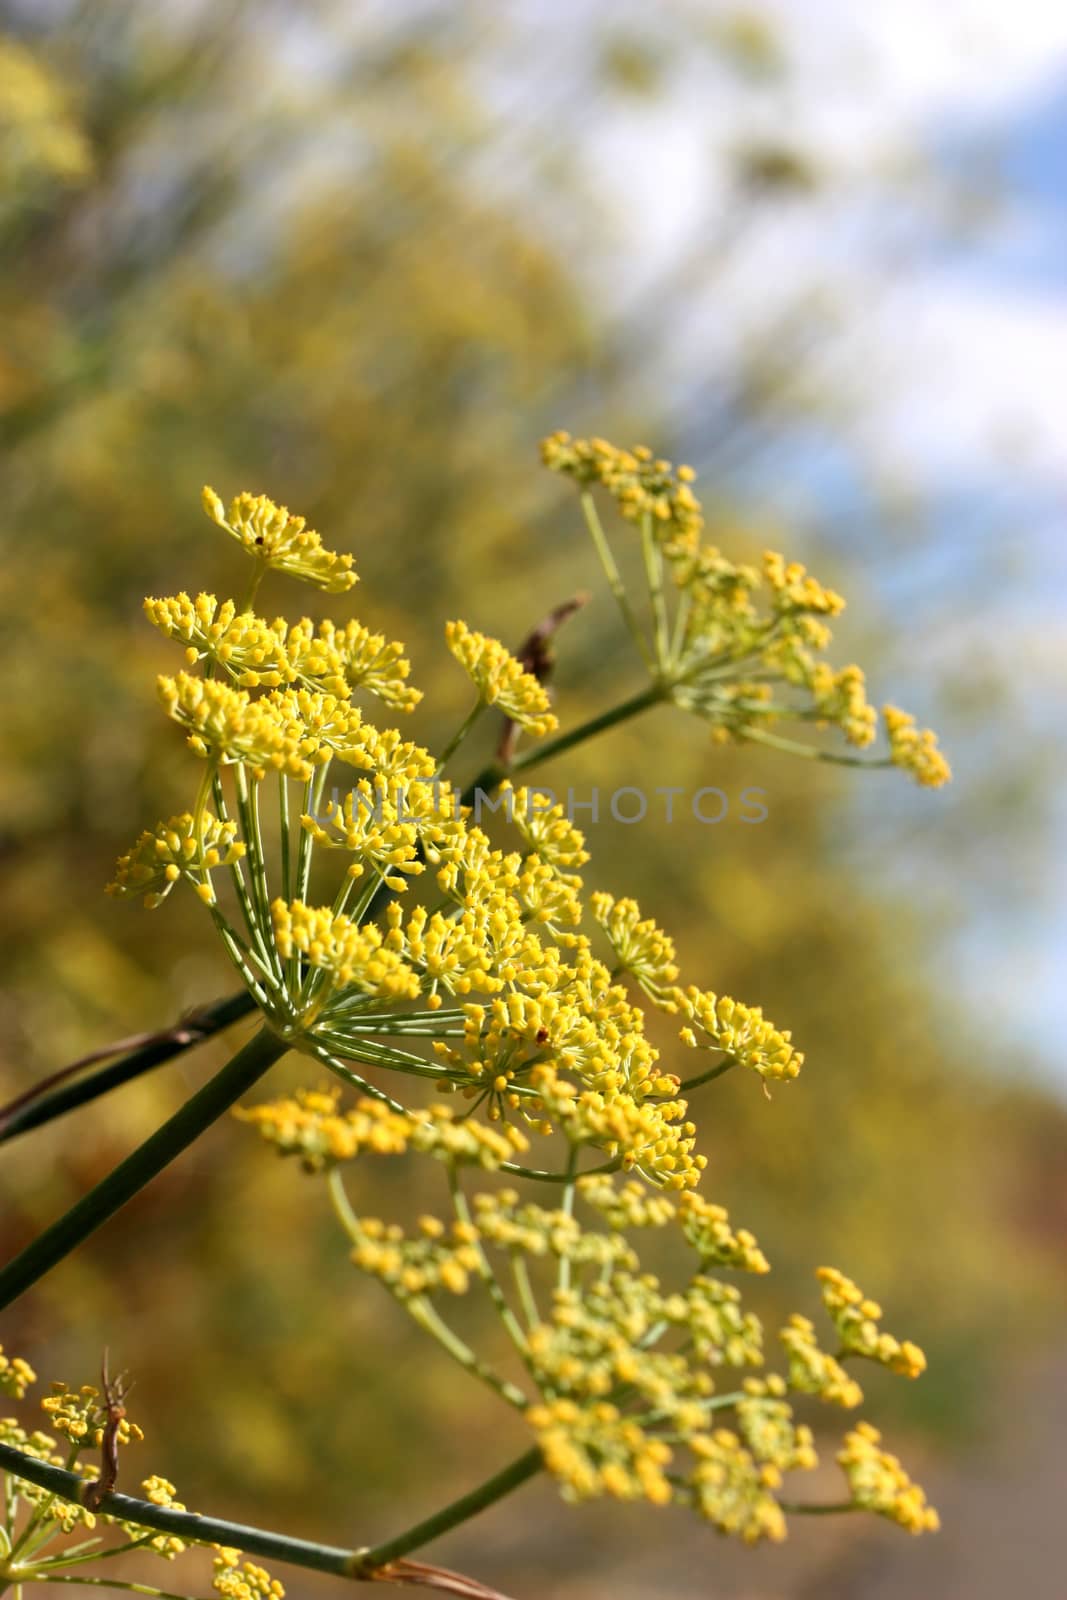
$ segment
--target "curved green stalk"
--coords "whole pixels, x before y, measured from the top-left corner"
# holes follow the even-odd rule
[[[541,1451],[535,1447],[517,1458],[506,1467],[474,1489],[400,1535],[360,1552],[355,1568],[356,1575],[368,1575],[436,1538],[471,1518],[520,1486],[543,1468]]]
[[[257,1003],[247,991],[243,991],[198,1009],[173,1027],[141,1036],[88,1056],[44,1080],[0,1110],[0,1144],[45,1123],[49,1122],[197,1046],[255,1011]],[[91,1072],[85,1070],[115,1054],[119,1058]]]
[[[290,1047],[265,1024],[231,1060],[133,1153],[0,1271],[0,1310],[5,1308],[94,1232],[156,1176],[246,1092]]]

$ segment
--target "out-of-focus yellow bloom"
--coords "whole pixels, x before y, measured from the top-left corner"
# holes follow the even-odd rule
[[[927,787],[938,788],[951,779],[951,768],[937,744],[937,736],[929,729],[917,729],[913,716],[891,705],[886,705],[881,709],[894,764],[912,773],[920,784]]]
[[[722,1428],[693,1440],[692,1449],[698,1461],[688,1481],[695,1508],[720,1531],[739,1537],[747,1545],[766,1540],[778,1543],[786,1537],[785,1515],[771,1491],[780,1487],[781,1479],[779,1468],[772,1462],[758,1463],[733,1431]]]
[[[855,1504],[895,1522],[913,1534],[939,1530],[940,1522],[937,1511],[928,1504],[924,1490],[912,1481],[897,1457],[880,1448],[881,1434],[868,1422],[861,1422],[845,1436],[844,1445],[837,1458],[845,1472]]]
[[[219,1554],[214,1561],[213,1589],[226,1600],[284,1600],[285,1590],[280,1580],[271,1577],[267,1570],[249,1561],[241,1561],[241,1551],[218,1545]]]
[[[380,1155],[400,1155],[411,1149],[457,1165],[495,1169],[526,1148],[528,1143],[515,1127],[500,1131],[473,1121],[457,1120],[449,1106],[438,1105],[409,1112],[396,1112],[383,1102],[364,1098],[348,1110],[340,1110],[337,1091],[305,1090],[258,1106],[239,1109],[234,1115],[253,1126],[284,1155],[299,1155],[306,1170],[313,1171],[354,1158],[364,1151]]]
[[[883,1312],[878,1304],[864,1295],[855,1283],[834,1267],[822,1267],[815,1273],[822,1286],[823,1301],[841,1340],[842,1349],[847,1353],[862,1356],[887,1367],[894,1372],[913,1379],[926,1370],[926,1358],[921,1349],[910,1341],[900,1341],[877,1326]]]
[[[850,1409],[862,1403],[863,1392],[860,1386],[845,1370],[837,1359],[820,1348],[810,1319],[794,1313],[778,1336],[788,1355],[790,1387],[800,1393],[816,1395],[824,1401]]]
[[[570,1399],[559,1399],[529,1408],[527,1419],[534,1431],[547,1468],[559,1484],[563,1498],[576,1502],[602,1496],[623,1500],[646,1499],[657,1505],[669,1504],[673,1491],[665,1470],[673,1456],[668,1444],[646,1433],[638,1423],[623,1416],[617,1407],[603,1400],[583,1406]]]
[[[0,1392],[16,1400],[21,1400],[25,1395],[27,1388],[37,1381],[37,1375],[28,1362],[19,1356],[7,1356],[0,1344]]]

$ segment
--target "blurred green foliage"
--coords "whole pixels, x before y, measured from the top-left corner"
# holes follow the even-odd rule
[[[579,284],[564,241],[596,218],[552,141],[516,156],[514,129],[478,88],[479,41],[493,19],[473,4],[453,22],[333,5],[187,8],[88,1],[64,7],[0,5],[0,241],[0,417],[5,780],[0,798],[6,927],[0,1007],[0,1083],[4,1097],[112,1034],[161,1023],[231,985],[192,908],[137,912],[101,898],[115,855],[186,792],[180,745],[157,712],[151,680],[175,655],[142,621],[141,596],[186,587],[231,592],[237,559],[199,513],[200,483],[284,500],[358,560],[357,615],[405,642],[444,727],[411,719],[414,737],[439,736],[464,707],[461,675],[443,669],[442,622],[456,613],[511,643],[596,573],[572,504],[536,466],[536,441],[551,425],[643,435],[669,455],[680,426],[668,395],[641,398],[641,348],[614,339],[606,309]],[[878,1397],[947,1427],[971,1417],[1006,1334],[1040,1334],[1060,1286],[1040,1216],[1055,1112],[1027,1094],[998,1092],[936,966],[922,903],[887,904],[825,848],[856,779],[709,745],[693,724],[665,713],[580,754],[560,782],[605,791],[654,769],[653,783],[767,788],[770,819],[760,827],[724,824],[590,828],[594,884],[636,896],[679,940],[685,978],[763,1005],[807,1053],[802,1079],[767,1102],[754,1082],[731,1078],[704,1091],[709,1193],[757,1231],[777,1270],[771,1293],[799,1305],[809,1269],[830,1259],[858,1277],[933,1357],[925,1383]],[[232,1124],[218,1128],[15,1312],[3,1336],[46,1372],[86,1381],[106,1341],[136,1373],[154,1464],[199,1503],[265,1519],[296,1493],[304,1520],[325,1532],[363,1506],[507,1454],[498,1414],[477,1413],[392,1307],[349,1272],[322,1196]],[[0,1245],[8,1254],[126,1153],[226,1051],[216,1044],[69,1121],[4,1148]],[[599,592],[559,638],[558,711],[572,723],[637,685],[608,600]],[[604,38],[600,91],[656,97],[670,65],[622,34]],[[711,29],[701,48],[732,54],[743,72],[780,71],[773,36],[740,15]],[[739,156],[741,180],[800,191],[811,179],[799,157],[771,147]],[[775,399],[737,373],[738,429],[773,426]],[[722,506],[713,511],[732,556],[758,551],[758,536]],[[819,572],[848,594],[849,570]],[[308,1078],[292,1058],[278,1080]],[[953,793],[912,804],[953,807]]]

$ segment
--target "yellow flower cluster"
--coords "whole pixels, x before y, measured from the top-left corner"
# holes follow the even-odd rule
[[[702,1426],[704,1413],[698,1402],[710,1396],[714,1387],[710,1373],[690,1363],[683,1354],[652,1348],[657,1320],[684,1327],[688,1324],[689,1304],[684,1294],[665,1297],[658,1293],[654,1277],[639,1278],[621,1269],[607,1282],[599,1281],[585,1292],[558,1290],[550,1320],[532,1328],[529,1339],[529,1360],[541,1390],[581,1400],[604,1399],[624,1393],[657,1414],[671,1419],[674,1428],[688,1430]]]
[[[797,1470],[813,1470],[818,1464],[812,1430],[807,1426],[795,1422],[791,1406],[782,1396],[783,1382],[776,1374],[767,1380],[749,1379],[745,1381],[746,1398],[736,1404],[736,1413],[741,1434],[756,1460],[771,1464],[781,1473]]]
[[[701,1274],[691,1280],[687,1290],[687,1325],[697,1356],[715,1366],[743,1367],[762,1365],[762,1326],[758,1317],[743,1308],[740,1292],[736,1286]]]
[[[773,551],[765,551],[763,558],[763,572],[772,593],[772,608],[777,615],[787,615],[799,612],[836,617],[845,609],[845,600],[834,591],[826,588],[807,572],[804,566],[796,562],[788,563],[782,555]]]
[[[247,691],[235,689],[220,680],[204,679],[182,672],[176,678],[163,675],[157,680],[158,694],[167,714],[188,731],[188,744],[197,754],[213,762],[224,764],[240,763],[249,767],[255,777],[261,777],[270,769],[305,782],[312,776],[316,762],[323,759],[323,751],[312,741],[308,750],[301,726],[284,720],[268,697],[253,700]]]
[[[539,737],[555,730],[559,723],[550,709],[548,696],[544,686],[513,657],[500,642],[470,629],[464,621],[449,621],[446,626],[446,642],[449,650],[475,684],[482,702],[499,710],[534,736]]]
[[[645,446],[623,451],[603,439],[573,439],[562,431],[542,441],[544,464],[586,489],[599,483],[614,497],[624,518],[650,526],[668,562],[678,616],[671,621],[659,578],[649,570],[650,603],[659,613],[655,651],[656,678],[675,703],[711,724],[716,739],[763,740],[810,756],[813,747],[783,739],[774,731],[782,721],[837,728],[852,745],[865,749],[876,737],[878,716],[867,700],[863,670],[853,664],[837,670],[819,656],[832,640],[828,622],[844,610],[843,597],[776,551],[765,551],[761,571],[729,561],[716,547],[702,544],[703,514],[691,487],[692,471],[655,459]],[[951,775],[931,733],[914,729],[913,720],[891,707],[884,711],[892,763],[912,772],[921,784],[937,787]],[[621,586],[592,509],[586,516],[614,587]],[[817,752],[826,759],[837,759],[831,750]],[[787,691],[785,698],[776,698],[775,686]],[[633,611],[624,605],[633,628]]]
[[[320,1000],[340,989],[354,989],[378,999],[411,999],[419,995],[419,978],[395,950],[387,946],[381,930],[373,924],[359,924],[324,907],[310,907],[299,901],[286,902],[278,898],[270,905],[275,942],[282,959],[287,961],[298,951],[312,967],[326,974],[327,983]]]
[[[38,1380],[34,1370],[26,1360],[19,1356],[7,1356],[0,1344],[0,1391],[11,1398],[21,1400],[25,1395],[27,1388]]]
[[[889,742],[891,758],[894,764],[912,773],[920,784],[926,787],[938,788],[951,779],[951,769],[943,753],[939,750],[936,735],[929,729],[920,730],[916,728],[914,717],[891,705],[885,705],[882,714]]]
[[[674,1009],[673,1001],[663,993],[670,989],[678,975],[673,941],[650,919],[642,919],[637,901],[629,898],[618,900],[603,891],[590,895],[589,905],[594,919],[604,931],[616,958],[616,973],[628,973],[642,990],[661,1003],[665,1000],[669,1009]]]
[[[295,685],[346,699],[358,689],[371,693],[396,710],[410,711],[419,703],[422,694],[406,682],[411,670],[401,644],[371,631],[353,618],[341,627],[328,620],[316,624],[306,617],[291,626],[281,617],[269,622],[249,610],[239,611],[232,599],[220,603],[213,594],[200,593],[193,599],[183,591],[175,596],[144,600],[145,615],[163,634],[186,643],[186,658],[191,666],[203,659],[220,668],[241,688],[272,688]]]
[[[234,601],[219,602],[214,594],[200,593],[193,599],[183,591],[174,597],[144,599],[144,609],[148,620],[167,636],[187,643],[186,658],[190,665],[206,659],[222,668],[243,687],[273,687],[289,680],[276,631],[250,611],[239,611]]]
[[[729,997],[691,987],[684,992],[674,991],[678,1006],[689,1019],[689,1024],[680,1033],[681,1042],[689,1047],[715,1050],[758,1073],[763,1079],[790,1080],[797,1076],[803,1063],[804,1055],[793,1048],[790,1031],[780,1031],[765,1017],[760,1007],[750,1007]]]
[[[383,1102],[364,1097],[353,1107],[342,1111],[338,1105],[339,1091],[304,1090],[252,1108],[240,1108],[233,1114],[253,1126],[284,1155],[298,1154],[307,1171],[320,1171],[339,1162],[351,1160],[364,1151],[380,1155],[399,1155],[410,1149],[435,1156],[451,1164],[475,1166],[491,1170],[510,1160],[527,1146],[519,1129],[497,1130],[469,1120],[457,1121],[449,1107],[439,1106],[399,1113]]]
[[[514,789],[508,780],[500,785],[509,817],[522,837],[528,849],[564,881],[576,885],[582,883],[576,872],[589,860],[584,836],[568,817],[563,804],[546,805],[537,790],[529,788]]]
[[[614,1230],[664,1227],[676,1221],[688,1243],[699,1255],[702,1267],[714,1266],[760,1274],[769,1271],[769,1265],[754,1236],[746,1229],[732,1230],[727,1209],[706,1200],[694,1190],[687,1190],[674,1199],[650,1191],[640,1183],[631,1181],[618,1186],[607,1176],[591,1175],[578,1180],[578,1195]]]
[[[778,1543],[786,1537],[785,1516],[772,1491],[781,1486],[780,1470],[771,1462],[758,1463],[732,1430],[723,1428],[693,1439],[692,1448],[697,1461],[689,1480],[693,1503],[700,1514],[723,1533],[739,1537],[745,1544],[754,1544],[765,1539]]]
[[[571,1214],[561,1209],[549,1210],[532,1203],[520,1204],[517,1191],[505,1189],[492,1194],[478,1193],[473,1199],[475,1225],[483,1242],[512,1253],[521,1252],[534,1258],[553,1257],[579,1267],[590,1266],[602,1271],[623,1267],[636,1268],[636,1256],[619,1235],[583,1229]]]
[[[285,659],[292,675],[310,687],[316,683],[331,693],[346,697],[357,689],[374,695],[395,710],[411,712],[422,698],[421,692],[407,683],[411,669],[402,644],[370,630],[353,618],[340,627],[329,620],[320,621],[317,626],[305,618],[286,631],[277,621],[273,627],[281,634]]]
[[[778,1335],[788,1357],[790,1387],[800,1393],[815,1395],[829,1403],[851,1409],[862,1403],[863,1392],[859,1384],[845,1370],[837,1359],[819,1347],[812,1321],[795,1312]]]
[[[145,1498],[152,1504],[178,1511],[184,1511],[188,1508],[178,1499],[175,1485],[161,1475],[151,1475],[142,1481],[141,1487]],[[188,1543],[177,1536],[160,1533],[146,1540],[146,1547],[167,1560],[172,1560],[186,1551],[189,1547]],[[144,1539],[144,1527],[126,1522],[119,1522],[134,1538]]]
[[[201,814],[198,840],[196,823],[191,813],[184,813],[159,824],[154,832],[144,830],[130,851],[118,860],[115,880],[106,887],[111,895],[139,895],[148,909],[159,907],[183,873],[195,881],[198,874],[233,865],[244,857],[247,846],[236,839],[237,825],[232,821],[221,822],[207,811]]]
[[[427,1216],[419,1219],[419,1237],[407,1238],[402,1227],[373,1218],[359,1218],[353,1225],[354,1244],[350,1258],[360,1270],[377,1279],[400,1301],[429,1296],[440,1289],[457,1297],[466,1294],[481,1262],[476,1233],[468,1224],[456,1221],[448,1231],[437,1217]]]
[[[99,1390],[92,1386],[83,1386],[76,1392],[69,1389],[65,1383],[56,1382],[52,1384],[52,1393],[41,1400],[41,1407],[50,1418],[52,1426],[74,1444],[90,1443],[97,1446],[101,1443],[108,1416],[106,1405],[102,1403]],[[143,1440],[145,1436],[139,1426],[123,1417],[118,1424],[117,1437],[120,1445]]]
[[[577,1180],[577,1191],[582,1200],[598,1213],[608,1227],[614,1230],[666,1227],[678,1215],[679,1207],[677,1202],[637,1181],[629,1180],[619,1186],[607,1175],[590,1174]]]
[[[649,516],[660,541],[670,553],[691,552],[696,546],[705,521],[699,503],[691,488],[695,475],[687,465],[674,469],[669,461],[655,458],[648,446],[638,445],[629,450],[617,448],[602,438],[574,439],[562,429],[544,439],[541,448],[543,463],[552,471],[565,475],[583,487],[599,483],[615,500],[623,517],[636,523]]]
[[[892,1520],[913,1534],[937,1530],[941,1524],[936,1510],[927,1503],[925,1491],[912,1481],[897,1457],[882,1450],[880,1432],[869,1423],[861,1422],[845,1436],[844,1446],[837,1458],[848,1478],[853,1501],[856,1505]]]
[[[577,1502],[604,1495],[623,1500],[646,1499],[657,1505],[668,1504],[672,1497],[671,1484],[664,1470],[673,1455],[668,1444],[646,1433],[638,1423],[623,1416],[615,1405],[603,1400],[583,1406],[570,1399],[556,1399],[530,1408],[526,1414],[541,1449],[547,1469],[558,1482],[564,1499]]]
[[[285,1590],[281,1582],[270,1575],[265,1569],[251,1562],[241,1560],[241,1551],[229,1547],[215,1546],[219,1552],[213,1563],[214,1574],[212,1588],[226,1600],[284,1600]]]
[[[384,878],[388,886],[399,891],[407,886],[398,873],[416,877],[426,869],[423,857],[436,862],[457,850],[464,836],[455,796],[445,779],[428,784],[420,778],[388,784],[363,778],[357,781],[340,802],[331,800],[322,816],[302,815],[301,824],[315,842],[330,848],[345,848],[357,858],[349,868],[349,875],[358,879],[369,865]],[[374,741],[368,741],[368,749],[374,753]]]
[[[823,1302],[836,1328],[844,1351],[867,1358],[887,1367],[896,1373],[913,1379],[926,1370],[926,1358],[921,1349],[911,1341],[900,1341],[877,1326],[883,1312],[878,1303],[866,1297],[854,1282],[834,1267],[822,1267],[815,1274],[822,1285]]]
[[[734,1231],[730,1225],[728,1212],[725,1208],[707,1201],[698,1193],[689,1191],[678,1198],[677,1213],[683,1234],[701,1258],[703,1266],[711,1265],[763,1275],[771,1269],[753,1234],[745,1228]]]
[[[203,507],[209,518],[234,537],[262,568],[270,567],[332,593],[347,591],[357,582],[351,555],[339,555],[325,548],[318,533],[307,527],[304,518],[296,516],[264,495],[255,496],[246,492],[235,497],[227,508],[214,490],[206,485],[202,492]]]
[[[672,1189],[696,1187],[707,1159],[693,1153],[696,1126],[685,1118],[686,1102],[682,1100],[660,1101],[638,1099],[621,1081],[602,1088],[579,1088],[560,1076],[554,1067],[546,1063],[533,1068],[528,1077],[537,1097],[524,1110],[533,1118],[546,1117],[550,1126],[559,1128],[573,1146],[592,1144],[619,1158],[625,1170],[637,1170]]]
[[[537,790],[500,785],[518,848],[498,849],[439,771],[485,705],[539,736],[557,727],[543,684],[496,640],[450,621],[446,644],[477,687],[479,704],[441,756],[365,719],[349,698],[359,688],[404,711],[417,702],[401,646],[357,623],[267,621],[207,594],[146,601],[149,618],[207,672],[160,679],[161,700],[208,765],[195,808],[138,839],[111,887],[157,904],[182,877],[210,902],[231,958],[275,1028],[335,1073],[370,1092],[346,1109],[337,1091],[303,1090],[236,1113],[276,1149],[327,1180],[355,1265],[381,1283],[457,1362],[527,1416],[546,1463],[567,1496],[678,1501],[745,1542],[784,1537],[781,1475],[817,1465],[811,1430],[793,1415],[794,1394],[854,1407],[863,1394],[842,1363],[857,1354],[914,1377],[925,1365],[920,1350],[879,1330],[880,1308],[832,1268],[818,1274],[841,1345],[835,1356],[820,1349],[811,1321],[795,1314],[780,1333],[788,1375],[752,1376],[763,1364],[763,1327],[736,1287],[711,1273],[766,1273],[769,1265],[755,1237],[697,1191],[706,1165],[684,1095],[737,1063],[770,1081],[795,1078],[804,1058],[758,1008],[680,981],[673,940],[629,898],[584,892],[585,840],[562,807]],[[693,710],[722,733],[795,748],[773,731],[784,718],[836,729],[857,748],[872,742],[876,721],[860,669],[821,660],[843,601],[799,566],[768,552],[761,572],[733,564],[700,540],[704,522],[689,471],[635,450],[559,434],[544,443],[545,462],[584,487],[601,485],[642,532],[657,693]],[[228,509],[208,490],[204,507],[257,560],[256,583],[269,565],[337,591],[355,582],[350,558],[332,555],[302,521],[263,497],[239,496]],[[445,1165],[455,1219],[422,1216],[404,1223],[357,1215],[336,1167],[363,1154],[430,1156]],[[924,1518],[922,1497],[860,1427],[842,1454],[856,1500],[908,1524]],[[533,1392],[496,1373],[444,1320],[445,1298],[477,1290],[495,1307]],[[643,997],[680,1020],[684,1045],[713,1052],[713,1063],[683,1084],[647,1037]],[[629,1233],[668,1228],[692,1253],[689,1274],[675,1291],[644,1270]],[[229,1600],[280,1600],[281,1586],[235,1551],[219,1550],[215,1588]],[[886,710],[893,760],[933,784],[941,756],[905,714]],[[364,1066],[418,1078],[467,1105],[405,1108],[355,1074]],[[103,1418],[95,1389],[51,1397],[56,1429],[78,1444],[98,1438]],[[333,904],[309,904],[323,861],[315,847],[343,852]],[[519,1165],[526,1129],[545,1135],[566,1171]],[[229,866],[237,925],[228,924],[208,874]],[[502,1178],[551,1183],[549,1204],[526,1203]],[[356,770],[345,795],[325,788],[335,758]],[[602,961],[581,927],[587,910],[614,956]],[[467,1195],[465,1169],[491,1172],[490,1192]],[[173,1486],[154,1478],[145,1487],[157,1504],[175,1504]],[[0,1387],[18,1387],[22,1374],[0,1354]],[[582,498],[595,542],[606,551],[591,497]],[[382,906],[378,890],[412,891],[423,893]],[[306,784],[295,823],[289,777]],[[737,1372],[741,1389],[719,1393],[723,1369]],[[272,773],[278,786],[248,786]]]

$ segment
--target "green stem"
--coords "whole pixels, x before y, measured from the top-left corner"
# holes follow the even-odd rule
[[[284,773],[279,773],[279,788],[278,808],[279,812],[280,849],[282,873],[282,898],[288,903],[291,899],[290,820],[289,808],[288,779]]]
[[[97,1053],[49,1077],[0,1110],[0,1144],[64,1114],[155,1067],[182,1054],[255,1011],[255,1000],[244,991],[195,1011],[176,1026],[147,1035],[113,1061],[93,1072],[82,1071],[100,1059],[118,1053],[113,1049]]]
[[[545,744],[533,746],[515,758],[506,769],[496,763],[485,768],[463,794],[461,803],[469,804],[477,792],[492,792],[505,777],[547,761],[647,709],[669,700],[669,689],[653,683],[637,694]]]
[[[429,1300],[424,1298],[404,1301],[405,1308],[416,1323],[439,1342],[444,1350],[465,1369],[488,1386],[509,1404],[521,1411],[525,1411],[530,1403],[524,1392],[496,1373],[488,1363],[483,1362],[443,1319]]]
[[[819,1503],[802,1503],[783,1501],[779,1501],[781,1510],[790,1515],[834,1515],[864,1509],[855,1502]]]
[[[19,1569],[12,1574],[13,1582],[45,1582],[49,1584],[60,1584],[90,1586],[127,1591],[152,1597],[156,1600],[189,1600],[189,1596],[183,1596],[150,1585],[106,1577],[95,1577],[56,1573],[53,1569],[34,1573],[32,1569],[24,1571]]]
[[[631,606],[627,593],[597,511],[592,493],[587,490],[580,497],[582,511],[607,580],[627,628],[634,640],[647,667],[651,672],[654,663],[635,614]]]
[[[367,1575],[438,1537],[476,1515],[520,1486],[542,1469],[543,1462],[540,1450],[535,1447],[517,1458],[506,1467],[474,1489],[398,1536],[362,1551],[355,1569],[357,1575]]]
[[[642,516],[641,525],[642,550],[653,615],[657,662],[660,672],[666,671],[670,663],[670,637],[667,611],[663,585],[663,561],[662,552],[653,535],[651,515],[647,512]]]
[[[886,769],[894,765],[890,758],[869,759],[830,751],[774,734],[767,730],[754,727],[746,726],[738,732],[743,739],[761,743],[807,759],[845,766],[872,769]]]
[[[561,1200],[560,1209],[569,1218],[573,1217],[575,1197],[575,1178],[579,1153],[578,1145],[571,1145],[567,1161],[566,1180]],[[558,1265],[557,1286],[560,1291],[569,1290],[571,1278],[571,1261],[565,1253],[561,1253]]]
[[[699,1074],[681,1081],[678,1086],[678,1093],[689,1092],[724,1075],[739,1063],[732,1057]]]
[[[483,712],[486,708],[486,701],[479,699],[472,710],[464,720],[445,746],[438,760],[435,777],[440,776],[448,762]]]
[[[162,1533],[172,1535],[194,1543],[217,1543],[239,1549],[245,1554],[286,1562],[306,1568],[354,1578],[364,1559],[364,1552],[319,1544],[196,1513],[164,1507],[114,1491],[101,1499],[101,1513]],[[86,1481],[74,1473],[29,1456],[8,1445],[0,1443],[0,1469],[77,1504]]]
[[[290,1047],[264,1025],[229,1062],[123,1162],[0,1271],[0,1309],[4,1309],[83,1242],[168,1165],[255,1083]]]

